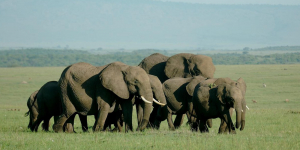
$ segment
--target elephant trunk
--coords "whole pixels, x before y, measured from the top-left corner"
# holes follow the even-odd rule
[[[236,118],[236,128],[239,128],[241,123],[242,112],[244,111],[242,108],[241,103],[237,103],[235,104]]]
[[[151,90],[148,90],[150,91],[145,94],[146,93],[139,93],[141,97],[142,96],[148,101],[152,103],[145,102],[145,100],[143,104],[142,102],[143,112],[143,117],[142,122],[138,128],[137,127],[137,131],[141,131],[145,129],[146,128],[148,123],[149,123],[150,114],[152,110],[153,100],[153,95]]]
[[[167,105],[165,105],[167,104],[165,96],[163,92],[162,93],[162,89],[161,91],[157,91],[153,92],[154,95],[156,99],[160,101],[160,103],[166,104],[164,105],[164,106],[156,104],[155,103],[154,107],[158,107],[158,109],[157,116],[156,116],[158,121],[163,121],[167,119],[168,113]]]
[[[245,99],[243,99],[242,104],[242,108],[243,110],[241,118],[241,126],[240,130],[242,131],[244,129],[245,125],[245,121],[246,107],[246,103]]]

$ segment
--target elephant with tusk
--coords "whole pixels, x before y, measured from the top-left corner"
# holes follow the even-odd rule
[[[143,97],[147,100],[142,102],[143,114],[142,123],[138,126],[137,130],[140,131],[145,129],[149,121],[152,108],[153,96],[148,75],[142,68],[135,66],[129,66],[120,62],[114,62],[105,66],[97,67],[87,63],[81,62],[68,66],[62,73],[59,82],[61,93],[62,104],[63,108],[62,115],[59,116],[58,121],[54,124],[53,128],[55,132],[63,132],[63,125],[69,117],[74,114],[89,115],[94,115],[96,119],[93,127],[93,131],[103,131],[105,121],[112,105],[116,100],[120,105],[124,116],[125,130],[127,132],[132,129],[132,112],[133,108],[131,99],[135,96]]]
[[[219,133],[223,133],[227,132],[231,133],[235,133],[235,129],[231,121],[231,115],[234,108],[236,112],[236,125],[237,129],[241,124],[240,130],[243,130],[245,126],[245,118],[246,110],[250,108],[246,105],[245,96],[247,87],[245,82],[241,77],[236,81],[234,81],[229,78],[218,78],[214,79],[210,79],[200,82],[196,87],[193,93],[193,103],[189,107],[189,111],[191,115],[197,118],[199,122],[196,123],[201,127],[199,127],[201,132],[208,132],[208,128],[206,127],[204,123],[207,119],[216,118],[218,117],[221,118],[221,124],[219,129]],[[209,86],[213,84],[215,86]]]

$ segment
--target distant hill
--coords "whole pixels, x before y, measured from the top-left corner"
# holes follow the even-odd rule
[[[0,67],[34,67],[57,66],[67,66],[75,63],[82,62],[86,62],[96,66],[100,66],[108,64],[115,61],[119,61],[129,65],[137,65],[146,57],[154,53],[160,53],[167,56],[171,56],[176,53],[168,53],[173,51],[146,49],[142,50],[137,50],[130,52],[119,52],[100,55],[98,54],[92,54],[86,51],[76,50],[62,50],[40,49],[26,49],[24,50],[6,50],[0,51]],[[248,53],[226,53],[204,54],[211,57],[212,57],[214,65],[232,65],[255,64],[291,64],[300,63],[300,51],[291,53],[278,53],[266,55],[251,55]]]
[[[300,37],[300,6],[270,5],[216,5],[166,2],[146,0],[93,0],[83,1],[79,0],[65,1],[54,0],[48,1],[31,0],[27,1],[19,0],[12,1],[8,0],[0,0],[0,46],[37,46],[41,47],[62,46],[68,45],[71,48],[91,47],[136,49],[141,48],[176,49],[182,49],[213,48],[218,49],[250,47],[261,47],[279,45],[298,45]]]

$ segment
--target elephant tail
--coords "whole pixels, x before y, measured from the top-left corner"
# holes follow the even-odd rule
[[[30,112],[31,111],[29,111],[25,113],[24,116],[25,117],[29,116]]]

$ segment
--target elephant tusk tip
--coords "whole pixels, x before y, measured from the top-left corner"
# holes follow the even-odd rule
[[[249,108],[246,104],[246,107],[249,111]]]
[[[141,95],[141,99],[146,103],[152,104],[150,103],[153,103],[147,100],[142,96]]]
[[[157,104],[163,106],[167,105],[166,104],[160,103],[157,99],[156,101],[153,97],[153,101]]]

